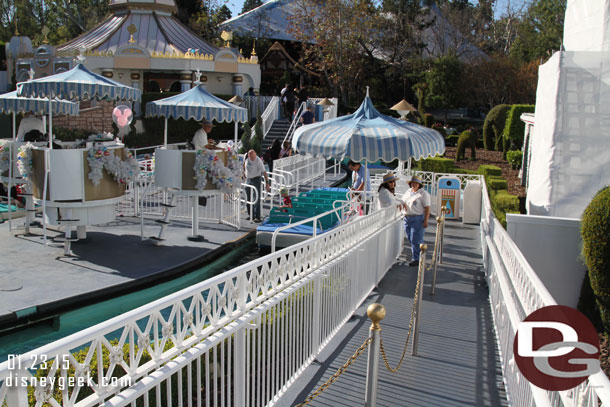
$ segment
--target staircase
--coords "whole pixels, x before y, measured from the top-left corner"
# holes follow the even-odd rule
[[[290,127],[291,123],[288,119],[282,118],[274,121],[272,126],[262,143],[262,151],[264,151],[278,138],[282,143]]]

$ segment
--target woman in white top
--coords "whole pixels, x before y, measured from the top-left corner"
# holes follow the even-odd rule
[[[428,221],[430,213],[430,194],[424,190],[422,181],[417,176],[412,176],[408,182],[410,189],[402,196],[403,207],[406,211],[404,222],[407,236],[411,244],[412,254],[412,259],[408,266],[414,266],[419,263],[420,255],[420,246],[424,241],[424,232],[428,225]]]
[[[397,177],[392,173],[383,175],[383,180],[379,187],[378,192],[378,198],[377,207],[381,209],[396,205],[397,203],[395,196],[395,188]]]

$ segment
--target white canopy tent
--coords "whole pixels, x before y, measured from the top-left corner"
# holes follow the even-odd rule
[[[580,218],[582,213],[597,191],[610,183],[610,23],[610,2],[606,0],[572,0],[568,2],[564,40],[566,50],[557,52],[552,58],[540,67],[536,101],[535,124],[530,142],[531,160],[528,177],[527,206],[528,214],[572,218]]]

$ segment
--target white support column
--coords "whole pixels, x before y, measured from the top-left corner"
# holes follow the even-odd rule
[[[131,73],[131,87],[135,88],[136,89],[140,89],[140,82],[141,74],[136,72],[135,73]],[[133,105],[133,112],[135,117],[140,117],[141,115],[141,103],[139,102],[134,102]],[[128,128],[127,131],[128,133]]]

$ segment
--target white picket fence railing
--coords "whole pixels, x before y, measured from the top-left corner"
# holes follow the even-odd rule
[[[266,108],[262,114],[261,113],[262,123],[263,137],[264,139],[271,128],[275,120],[279,119],[280,115],[280,99],[278,96],[274,96],[268,104]]]
[[[382,278],[402,251],[402,218],[395,208],[388,208],[356,220],[327,233],[261,258],[136,309],[0,364],[0,406],[28,407],[28,388],[14,383],[37,378],[36,386],[30,386],[32,400],[37,406],[47,402],[53,406],[211,406],[271,406],[311,362]],[[82,384],[78,386],[65,385],[72,381]]]
[[[603,371],[591,376],[583,384],[572,390],[560,392],[549,392],[536,387],[523,377],[515,363],[513,352],[513,342],[519,323],[532,312],[543,307],[557,304],[506,231],[493,214],[485,185],[483,184],[481,226],[481,243],[491,306],[498,345],[501,355],[502,368],[510,406],[588,407],[601,406],[610,407],[610,382]]]

